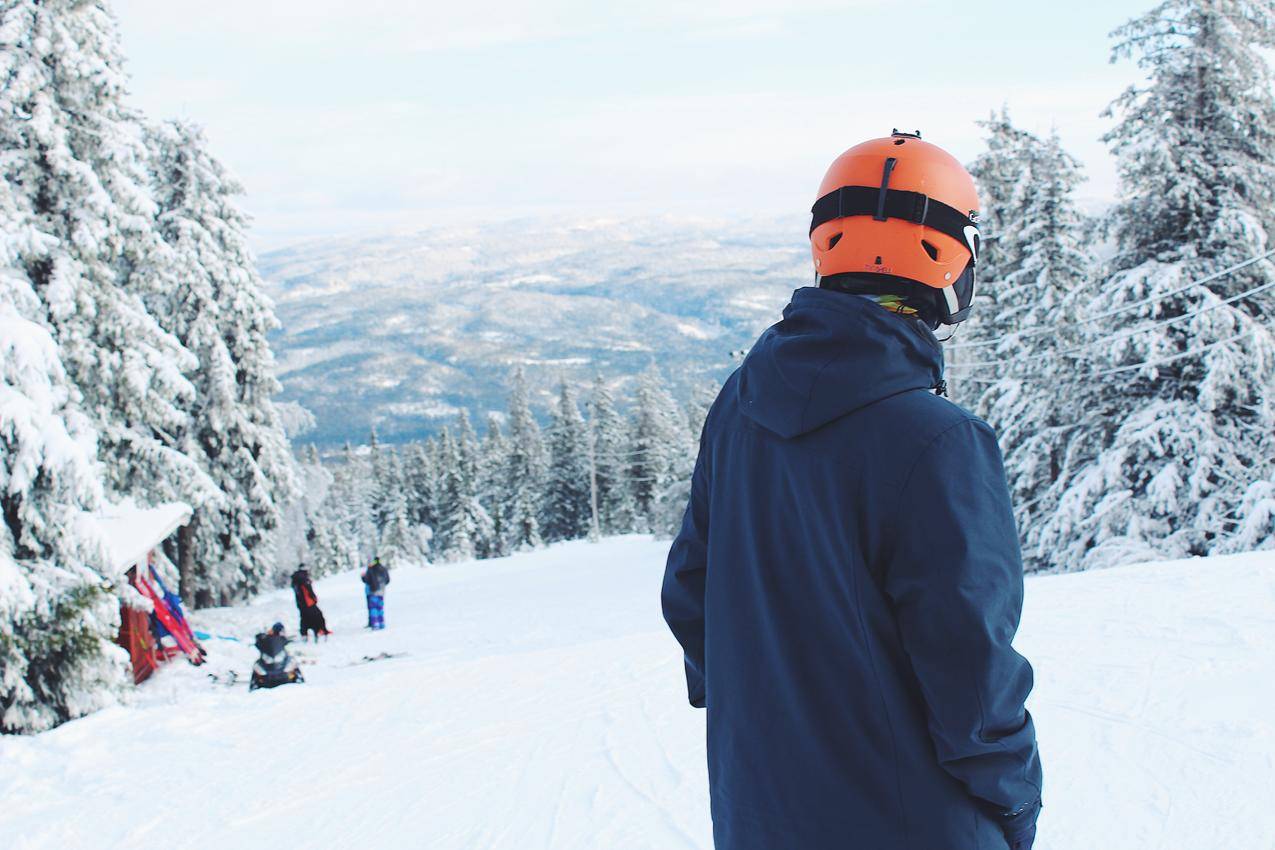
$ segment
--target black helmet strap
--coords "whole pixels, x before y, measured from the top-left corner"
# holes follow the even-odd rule
[[[923,193],[887,188],[893,162],[888,160],[880,187],[843,186],[819,198],[812,207],[811,233],[822,224],[838,218],[857,216],[871,216],[878,220],[896,218],[934,229],[969,247],[973,260],[977,260],[979,236],[976,211],[962,212]]]

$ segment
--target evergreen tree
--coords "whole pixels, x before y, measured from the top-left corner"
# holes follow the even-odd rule
[[[108,484],[118,493],[150,500],[185,498],[198,502],[212,491],[211,483],[180,449],[195,391],[185,375],[196,368],[196,359],[147,312],[144,299],[166,295],[176,288],[169,253],[154,225],[155,209],[148,192],[147,159],[138,116],[124,106],[125,81],[113,18],[99,2],[12,0],[0,6],[0,31],[7,32],[0,99],[0,144],[6,152],[1,168],[6,182],[17,187],[13,265],[42,303],[36,320],[50,330],[69,378],[80,391],[82,406],[99,433],[99,450]]]
[[[150,128],[147,137],[153,167],[159,230],[168,247],[174,275],[181,283],[164,297],[151,299],[162,325],[199,360],[193,376],[196,391],[187,411],[190,421],[182,449],[209,477],[217,490],[197,504],[196,517],[178,536],[182,594],[199,602],[225,602],[259,590],[267,567],[259,555],[271,531],[279,524],[281,506],[299,495],[294,462],[274,398],[280,390],[266,334],[278,326],[247,244],[247,220],[235,202],[243,189],[209,153],[201,130],[187,122],[167,122]]]
[[[370,487],[371,497],[370,507],[373,523],[378,537],[383,534],[403,497],[403,473],[397,452],[393,446],[382,447],[372,443],[372,453],[369,463],[371,475]]]
[[[17,255],[10,239],[19,231],[0,226],[0,377],[0,516],[0,656],[0,732],[35,732],[109,704],[126,678],[126,658],[113,641],[118,625],[118,603],[101,576],[86,565],[103,565],[106,559],[90,516],[102,503],[94,431],[89,421],[74,408],[77,396],[61,365],[56,345],[46,329],[26,317],[42,313],[39,302],[24,273],[6,267]],[[0,217],[10,204],[0,202]]]
[[[412,565],[421,566],[428,562],[429,531],[425,528],[412,525],[408,517],[406,498],[400,494],[390,507],[386,523],[381,535],[378,554],[390,568]]]
[[[1087,293],[1088,316],[1115,314],[1093,325],[1092,368],[1077,407],[1092,413],[1092,429],[1071,444],[1059,487],[1058,509],[1039,526],[1035,545],[1062,569],[1152,557],[1180,557],[1224,549],[1248,520],[1243,511],[1262,507],[1245,493],[1271,476],[1271,393],[1275,355],[1265,300],[1248,296],[1228,303],[1227,298],[1274,279],[1270,263],[1262,263],[1200,286],[1188,285],[1234,259],[1255,256],[1267,245],[1274,148],[1270,77],[1259,50],[1271,46],[1275,25],[1271,4],[1226,0],[1170,0],[1117,31],[1116,56],[1136,56],[1148,83],[1128,90],[1112,107],[1121,120],[1107,137],[1119,160],[1123,195],[1111,222],[1119,243],[1114,275]]]
[[[455,442],[460,472],[468,487],[476,493],[479,474],[479,445],[467,411],[462,410],[457,414]]]
[[[348,498],[352,488],[349,473],[349,464],[353,451],[347,444],[345,453],[347,464],[333,472],[323,468],[321,477],[310,471],[321,463],[317,450],[312,444],[307,453],[305,467],[307,502],[312,503],[318,497],[317,503],[307,507],[306,559],[312,576],[319,577],[355,568],[361,563],[359,539],[351,529]],[[327,484],[319,495],[314,489],[315,482]]]
[[[544,449],[540,431],[531,412],[525,373],[520,365],[514,372],[508,410],[509,436],[510,445],[506,467],[506,487],[504,500],[506,507],[504,548],[508,551],[519,551],[539,547],[542,541],[539,518],[540,495],[544,477]]]
[[[408,446],[405,452],[403,466],[403,487],[409,524],[417,527],[432,528],[436,523],[434,508],[436,502],[435,481],[437,473],[433,465],[430,451],[425,444],[414,442]]]
[[[653,364],[638,378],[627,458],[628,477],[640,526],[637,530],[650,531],[660,526],[657,516],[662,499],[670,485],[679,479],[686,457],[692,450],[682,414],[666,388],[658,368]]]
[[[439,439],[440,452],[441,496],[439,510],[439,526],[434,547],[439,560],[449,562],[473,560],[490,538],[492,531],[490,519],[476,497],[474,480],[468,477],[472,470],[464,457],[459,440],[453,438],[449,430],[444,428]]]
[[[331,493],[332,518],[342,537],[356,554],[356,561],[366,560],[373,555],[378,536],[372,518],[370,491],[371,478],[367,461],[347,442],[344,447],[341,464],[336,468]]]
[[[1007,259],[1001,264],[1002,288],[997,302],[979,306],[995,313],[990,324],[1007,331],[972,351],[984,363],[967,366],[967,377],[981,386],[977,410],[998,433],[1019,527],[1025,538],[1024,554],[1029,568],[1048,565],[1050,557],[1029,544],[1038,519],[1051,515],[1056,507],[1055,485],[1061,475],[1071,437],[1089,426],[1090,413],[1073,404],[1084,392],[1077,384],[1092,367],[1078,354],[1061,354],[1073,350],[1086,339],[1076,332],[1077,297],[1092,275],[1094,261],[1085,247],[1086,227],[1074,201],[1074,191],[1083,179],[1078,162],[1064,151],[1056,134],[1043,141],[1026,133],[1017,136],[1026,170],[1020,194],[1018,225],[999,242]]]
[[[987,385],[960,368],[965,361],[986,359],[978,354],[965,354],[968,347],[979,347],[1004,338],[1016,329],[1011,320],[1014,314],[1001,309],[999,303],[1008,286],[1006,277],[1019,267],[1033,248],[1021,238],[1026,210],[1026,193],[1031,181],[1031,152],[1040,143],[1034,136],[1014,125],[1006,107],[978,124],[986,131],[985,151],[968,166],[977,183],[980,202],[980,255],[976,262],[977,296],[976,306],[969,319],[961,325],[956,343],[944,347],[951,370],[948,383],[952,399],[967,407],[978,410],[982,405],[981,397]]]
[[[584,420],[579,411],[573,394],[564,379],[560,386],[558,403],[553,413],[546,441],[549,458],[545,484],[544,521],[543,530],[544,538],[549,542],[583,538],[588,535],[591,522],[591,493],[588,437]]]
[[[1112,59],[1135,58],[1147,81],[1128,88],[1107,111],[1121,119],[1105,138],[1118,155],[1122,194],[1113,222],[1120,249],[1116,266],[1127,271],[1150,261],[1165,263],[1192,261],[1192,271],[1209,271],[1260,252],[1275,221],[1275,107],[1270,66],[1261,51],[1275,48],[1275,5],[1269,0],[1168,0],[1113,32],[1118,41]],[[1239,292],[1246,281],[1234,280],[1231,287]]]
[[[1022,239],[1016,237],[1023,225],[1022,217],[1026,209],[1025,190],[1029,187],[1032,151],[1039,145],[1039,139],[1013,124],[1007,107],[1003,107],[999,114],[994,112],[986,120],[978,122],[986,134],[985,151],[970,164],[968,170],[977,182],[981,207],[979,226],[981,242],[977,266],[980,285],[980,297],[990,294],[997,292],[995,285],[1020,263],[1027,246]]]
[[[625,422],[616,409],[612,393],[600,374],[594,380],[589,406],[590,414],[589,423],[596,479],[598,516],[601,533],[609,535],[627,533],[635,530],[636,514],[632,491],[626,478],[627,460],[627,439]]]
[[[483,557],[501,557],[509,554],[507,527],[509,512],[505,499],[509,490],[506,477],[509,464],[510,445],[501,431],[499,417],[491,413],[487,419],[486,431],[479,455],[477,496],[491,520],[492,532],[487,551],[479,554]]]

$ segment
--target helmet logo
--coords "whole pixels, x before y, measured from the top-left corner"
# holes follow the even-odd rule
[[[964,236],[971,253],[972,261],[977,265],[980,236],[977,227],[967,225],[963,228]]]

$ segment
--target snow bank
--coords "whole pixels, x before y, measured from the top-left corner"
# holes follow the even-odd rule
[[[396,571],[387,599],[387,632],[365,633],[361,585],[354,573],[323,580],[317,589],[335,634],[327,645],[301,647],[308,684],[249,695],[243,680],[225,687],[228,670],[246,673],[253,654],[245,639],[275,619],[296,622],[290,591],[271,593],[245,607],[196,613],[195,627],[228,637],[206,641],[213,659],[204,669],[171,664],[139,690],[131,706],[112,709],[32,738],[0,738],[0,844],[8,848],[271,848],[288,847],[473,848],[603,850],[711,848],[701,713],[685,706],[679,650],[662,627],[657,600],[665,544],[631,536],[596,544],[574,543],[498,561]],[[1031,706],[1039,722],[1047,785],[1039,850],[1109,847],[1121,850],[1269,849],[1275,825],[1268,797],[1275,784],[1275,617],[1275,554],[1258,554],[1030,579],[1020,647],[1037,666],[1038,684]]]

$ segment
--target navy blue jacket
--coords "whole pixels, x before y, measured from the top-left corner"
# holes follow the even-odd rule
[[[669,553],[662,596],[665,619],[684,649],[690,702],[707,710],[709,776],[715,845],[720,850],[1003,850],[1009,841],[1033,830],[1041,794],[1041,772],[1033,724],[1023,705],[1032,684],[1032,668],[1011,646],[1021,612],[1023,580],[1015,526],[996,437],[984,422],[932,392],[942,377],[942,347],[927,327],[856,295],[803,287],[723,388],[706,421],[684,524]]]

